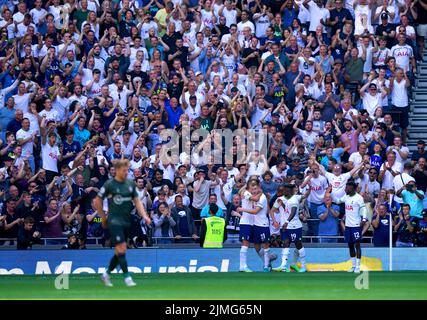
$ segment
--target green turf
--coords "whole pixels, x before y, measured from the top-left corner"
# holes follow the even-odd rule
[[[114,275],[112,279],[115,286],[111,288],[107,288],[102,284],[98,275],[70,275],[68,290],[57,290],[54,286],[54,276],[0,276],[0,299],[288,299],[416,299],[427,299],[427,272],[369,272],[369,290],[357,290],[354,286],[354,281],[357,275],[341,272],[313,272],[304,274],[298,273],[252,273],[248,274],[238,273],[142,274],[134,275],[134,280],[139,284],[134,288],[126,288],[121,275]]]

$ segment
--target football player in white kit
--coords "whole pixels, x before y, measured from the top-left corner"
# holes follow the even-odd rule
[[[239,236],[240,240],[242,244],[240,252],[240,265],[239,272],[253,272],[247,265],[247,252],[251,242],[253,242],[253,237],[254,215],[245,210],[253,210],[255,202],[259,201],[261,194],[254,196],[252,194],[249,190],[251,190],[251,186],[259,182],[256,180],[250,180],[247,184],[247,188],[244,192],[243,190],[241,207],[237,208],[237,210],[241,215],[239,226],[240,227]]]
[[[281,265],[277,268],[273,268],[273,271],[282,272],[290,272],[290,269],[286,267],[288,259],[291,242],[295,243],[296,251],[295,253],[297,258],[299,256],[301,263],[301,268],[298,268],[295,264],[290,267],[298,272],[306,272],[305,251],[302,242],[302,224],[299,215],[299,203],[308,196],[308,193],[304,195],[295,195],[294,192],[295,186],[290,184],[285,184],[285,189],[284,196],[278,197],[269,213],[275,227],[281,227],[281,238],[283,242],[282,257]],[[275,214],[278,210],[281,214],[280,221],[277,221]]]
[[[346,185],[346,194],[343,199],[345,206],[345,240],[348,244],[352,265],[348,272],[360,273],[361,251],[361,247],[360,243],[362,239],[362,235],[366,232],[369,226],[369,222],[367,218],[367,212],[363,198],[360,194],[356,193],[357,185],[354,181],[349,181]]]
[[[263,194],[258,181],[253,180],[250,184],[250,192],[253,198],[258,198],[258,201],[252,201],[252,208],[243,207],[237,210],[242,213],[248,213],[253,215],[252,239],[257,253],[263,261],[264,265],[263,272],[270,272],[270,251],[269,247],[270,233],[268,213],[268,204],[267,197]]]

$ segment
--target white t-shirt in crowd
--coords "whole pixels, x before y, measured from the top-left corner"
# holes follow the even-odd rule
[[[322,18],[325,23],[328,18],[330,18],[330,11],[325,8],[320,8],[314,1],[310,1],[308,4],[309,6],[308,10],[310,15],[310,20],[309,31],[316,31],[316,29],[320,24],[323,28],[323,25],[321,25],[320,21]]]
[[[54,172],[58,172],[58,165],[57,167],[58,160],[59,155],[60,157],[60,152],[58,147],[57,145],[51,146],[47,141],[42,147],[42,155],[43,169]]]
[[[405,164],[406,159],[404,160],[401,156],[398,150],[394,149],[393,146],[389,146],[386,151],[389,152],[389,151],[393,151],[395,153],[396,157],[396,162],[398,162],[403,168],[404,162]],[[404,146],[401,146],[400,149],[401,152],[405,152],[405,153],[409,154],[409,150],[408,147]]]
[[[369,116],[373,118],[375,113],[375,111],[378,107],[382,107],[382,95],[379,91],[376,95],[372,95],[369,93],[365,93],[363,97],[363,108],[368,111]]]
[[[31,140],[23,145],[22,146],[22,156],[24,157],[28,157],[33,155],[33,152],[34,142]],[[28,139],[31,136],[33,132],[30,130],[26,131],[21,128],[21,129],[17,131],[16,136],[17,141],[22,140]]]
[[[222,14],[226,19],[226,26],[229,27],[230,27],[231,24],[236,24],[237,22],[237,12],[235,9],[229,10],[225,7],[224,8],[222,12]]]
[[[15,104],[15,109],[18,110],[22,110],[24,114],[25,113],[28,112],[28,108],[30,100],[30,93],[26,93],[22,95],[17,94],[13,96]]]
[[[386,170],[384,174],[383,180],[382,183],[382,188],[385,189],[389,190],[390,189],[394,189],[393,183],[394,177],[390,172],[389,170]],[[403,167],[399,162],[395,161],[395,162],[391,168],[394,172],[401,172],[403,169]],[[385,167],[388,162],[386,162],[380,167],[380,171],[385,170]]]
[[[347,181],[351,178],[351,177],[350,173],[344,173],[337,176],[334,174],[326,171],[325,176],[332,187],[331,198],[332,196],[332,201],[338,204],[342,202],[342,199],[345,195],[345,189]]]
[[[270,170],[273,175],[273,180],[277,180],[276,179],[284,181],[287,175],[287,171],[286,167],[280,174],[276,165],[272,167],[271,168]]]
[[[353,163],[354,166],[357,166],[362,163],[363,158],[361,154],[358,152],[356,152],[351,154],[348,161]]]
[[[399,82],[395,79],[394,78],[393,85],[393,89],[391,93],[392,102],[392,106],[393,105],[397,107],[407,107],[409,104],[407,89],[406,85],[406,81],[407,80],[403,79]]]

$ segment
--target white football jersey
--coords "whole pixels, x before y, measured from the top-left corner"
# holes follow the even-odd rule
[[[254,216],[254,225],[257,226],[264,227],[268,227],[269,225],[268,210],[268,202],[266,197],[265,194],[262,194],[258,202],[255,202],[255,207],[258,207],[262,209],[255,215]]]
[[[245,209],[254,209],[255,207],[255,202],[250,200],[250,199],[252,195],[249,191],[245,191],[243,194],[242,203],[242,208]],[[240,226],[241,225],[254,225],[254,215],[251,214],[246,212],[241,212]]]
[[[281,215],[280,222],[280,226],[282,227],[287,219],[289,222],[287,228],[288,229],[297,229],[302,228],[302,224],[299,218],[299,202],[302,196],[300,195],[295,195],[290,198],[291,199],[286,199],[284,196],[280,197],[276,200],[273,206],[274,208],[279,209],[279,211]],[[297,211],[295,215],[291,221],[289,221],[289,219],[291,212],[293,207],[295,207]],[[285,204],[285,208],[278,203],[278,199],[279,199]]]
[[[332,196],[332,201],[336,203],[340,203],[341,199],[345,196],[345,187],[347,182],[351,177],[350,173],[345,173],[338,176],[332,173],[326,172],[325,176],[332,187],[331,198]]]
[[[345,209],[345,227],[360,227],[362,218],[367,219],[366,208],[363,197],[357,193],[352,196],[347,195],[344,197]]]
[[[322,205],[325,194],[327,187],[328,189],[328,184],[327,180],[323,175],[322,177],[321,175],[317,178],[314,177],[310,179],[309,186],[311,190],[311,191],[308,197],[308,201],[311,203],[320,204]]]

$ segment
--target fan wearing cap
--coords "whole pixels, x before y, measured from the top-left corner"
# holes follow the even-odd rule
[[[348,244],[352,265],[348,272],[360,273],[360,269],[361,255],[362,255],[360,243],[362,239],[362,235],[366,232],[369,227],[369,221],[367,218],[367,212],[364,200],[362,196],[356,192],[357,188],[357,184],[353,181],[348,181],[345,188],[346,195],[342,199],[345,205],[345,215],[343,219],[344,220],[345,240]],[[340,224],[344,224],[342,220]]]
[[[375,83],[372,83],[373,79],[373,75],[370,75],[367,82],[360,90],[360,94],[362,98],[363,104],[363,109],[367,110],[369,115],[373,119],[375,116],[375,112],[377,108],[382,106],[382,101],[387,95],[387,93],[383,87],[384,86],[379,86],[379,89]],[[368,89],[368,92],[365,91]]]
[[[386,41],[386,45],[389,49],[390,48],[394,45],[396,33],[394,24],[388,22],[388,16],[384,11],[381,15],[381,19],[380,23],[377,27],[375,33],[376,36],[380,36],[384,38]],[[380,47],[381,45],[381,40],[380,42]]]

